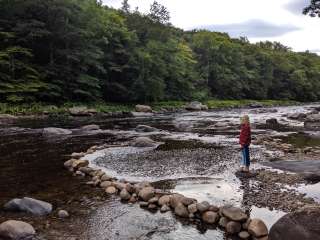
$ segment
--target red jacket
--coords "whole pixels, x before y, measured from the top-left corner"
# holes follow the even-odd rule
[[[243,147],[249,145],[250,145],[251,141],[251,129],[249,124],[242,124],[241,126],[241,130],[239,140],[240,145]]]

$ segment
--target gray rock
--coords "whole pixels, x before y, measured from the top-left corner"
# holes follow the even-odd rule
[[[31,240],[35,235],[35,231],[33,227],[29,224],[21,221],[9,220],[0,224],[0,239],[13,240]]]
[[[202,219],[205,223],[212,224],[216,223],[217,222],[219,218],[218,213],[210,211],[207,211],[202,214]]]
[[[210,206],[210,204],[208,202],[204,201],[200,203],[197,203],[197,208],[200,213],[202,213],[208,210],[209,210]]]
[[[161,209],[159,210],[162,212],[166,212],[170,211],[170,207],[166,205],[162,205]]]
[[[138,125],[135,129],[135,131],[140,132],[155,132],[160,131],[156,128],[145,125]]]
[[[181,202],[179,203],[178,203],[176,207],[174,209],[175,214],[180,217],[187,218],[189,218],[189,213],[185,205],[184,206]]]
[[[294,114],[289,114],[288,117],[289,119],[298,120],[303,120],[308,116],[304,113],[292,113]]]
[[[152,108],[150,106],[146,105],[136,105],[135,107],[135,111],[138,112],[144,112],[144,113],[148,112],[152,112]]]
[[[188,210],[189,212],[194,214],[195,213],[198,211],[197,206],[197,204],[196,203],[192,203],[194,204],[190,204],[188,207]]]
[[[179,194],[174,194],[172,195],[171,196],[170,201],[170,205],[173,209],[176,208],[177,205],[181,203],[182,204],[181,202],[184,197],[183,195]]]
[[[229,221],[226,217],[221,217],[219,221],[219,226],[223,227],[224,229]]]
[[[186,105],[185,109],[191,111],[195,111],[208,110],[208,107],[205,105],[199,102],[195,101],[191,102],[187,105]]]
[[[224,216],[231,220],[236,221],[244,221],[248,219],[247,213],[246,215],[240,208],[238,208],[230,206],[225,206],[220,209],[220,210],[223,216]]]
[[[255,237],[258,238],[268,235],[268,229],[264,222],[262,220],[258,219],[251,219],[251,220],[248,227],[248,232]]]
[[[161,197],[160,197],[158,201],[158,204],[161,206],[165,205],[169,205],[170,203],[170,201],[171,195],[165,195]]]
[[[87,131],[93,131],[100,130],[100,127],[98,125],[92,124],[93,125],[88,125],[81,127],[82,130]]]
[[[136,139],[132,141],[131,145],[135,147],[155,147],[159,144],[148,137],[139,137],[137,138]]]
[[[229,221],[226,225],[226,227],[225,227],[228,234],[236,234],[240,232],[241,230],[241,224],[238,222],[233,221]]]
[[[7,211],[13,211],[24,212],[35,215],[40,216],[47,215],[51,213],[52,211],[52,205],[49,203],[42,201],[26,197],[22,199],[14,199],[10,201],[4,205],[4,209]]]
[[[121,200],[127,201],[130,200],[131,196],[129,192],[125,189],[122,189],[120,193],[120,196]]]
[[[138,196],[144,201],[147,202],[152,198],[155,196],[155,189],[152,187],[146,187],[141,190],[140,191]]]
[[[43,130],[43,134],[46,135],[68,135],[72,134],[72,131],[71,130],[59,128],[50,127],[48,128],[44,128]]]
[[[69,213],[65,210],[59,210],[58,213],[58,217],[61,218],[68,218],[69,217]]]
[[[95,114],[98,112],[94,109],[88,109],[87,107],[83,106],[81,107],[75,107],[69,108],[69,113],[74,116],[92,116],[90,115]]]
[[[250,234],[246,231],[242,231],[238,234],[239,238],[244,239],[249,239],[250,238]]]
[[[296,212],[290,213],[284,216],[275,223],[272,227],[269,234],[269,240],[288,240],[286,239],[295,240],[312,240],[319,239],[320,233],[320,207],[313,207],[311,208],[306,208]]]

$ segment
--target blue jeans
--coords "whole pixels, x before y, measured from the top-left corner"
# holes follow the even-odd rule
[[[251,166],[250,165],[250,157],[249,146],[244,146],[241,151],[242,155],[241,164],[247,167]]]

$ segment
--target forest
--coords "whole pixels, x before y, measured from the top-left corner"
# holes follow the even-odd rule
[[[171,100],[237,99],[279,99],[303,101],[320,101],[320,56],[310,52],[295,52],[278,42],[268,42],[250,43],[246,37],[232,38],[226,33],[214,32],[199,29],[187,31],[174,27],[170,22],[170,14],[166,8],[155,1],[150,7],[149,13],[142,13],[137,9],[131,9],[128,1],[124,0],[121,9],[113,9],[96,0],[0,0],[0,103],[28,103],[32,102],[61,103],[69,101],[76,102],[93,102],[97,101],[116,102],[153,102]]]

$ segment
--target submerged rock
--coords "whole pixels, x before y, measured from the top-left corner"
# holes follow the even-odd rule
[[[14,211],[30,213],[31,214],[41,216],[50,214],[52,211],[52,205],[49,203],[31,198],[26,197],[22,199],[14,199],[10,201],[4,205],[4,209],[7,211]]]
[[[46,135],[68,135],[72,134],[72,131],[67,129],[57,128],[49,127],[51,128],[44,128],[43,130],[43,134]]]
[[[7,221],[0,224],[0,239],[11,240],[31,240],[35,235],[35,231],[33,227],[29,224],[25,222],[12,220]]]
[[[269,240],[288,240],[286,239],[295,240],[311,240],[320,239],[320,207],[309,207],[311,208],[306,208],[296,212],[287,214],[277,221],[272,227],[269,234]]]

